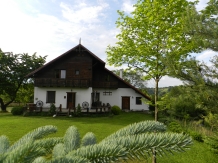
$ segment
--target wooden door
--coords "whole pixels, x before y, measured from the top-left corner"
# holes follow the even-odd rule
[[[122,98],[122,110],[130,110],[130,97],[125,97],[127,96],[123,97]]]
[[[67,92],[67,109],[70,108],[70,109],[74,109],[75,108],[75,104],[76,94],[75,92]]]

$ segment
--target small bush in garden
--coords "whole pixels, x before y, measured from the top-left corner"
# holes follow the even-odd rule
[[[76,108],[76,114],[75,112],[76,116],[80,116],[81,114],[81,107],[79,103]]]
[[[11,113],[14,115],[22,115],[24,112],[24,108],[22,107],[14,107],[11,109]]]
[[[119,115],[121,112],[121,110],[119,106],[114,105],[113,107],[112,105],[111,112],[115,115]]]
[[[170,131],[174,132],[179,133],[183,132],[183,130],[180,124],[176,122],[173,122],[169,123],[168,127]]]
[[[56,108],[55,104],[51,103],[50,106],[49,115],[54,115],[56,112]]]
[[[195,140],[199,142],[203,142],[203,138],[202,134],[201,134],[197,132],[192,131],[189,133],[191,137]]]

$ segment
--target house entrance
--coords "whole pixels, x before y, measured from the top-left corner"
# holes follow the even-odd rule
[[[75,107],[75,106],[76,92],[67,92],[67,109],[70,108],[70,109],[74,109]]]
[[[91,95],[92,97],[92,107],[96,107],[100,105],[101,105],[100,98],[100,93],[95,91],[95,93],[94,91]]]
[[[122,110],[130,110],[130,97],[124,96],[122,98]]]

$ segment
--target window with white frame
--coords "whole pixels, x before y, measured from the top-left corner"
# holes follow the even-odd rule
[[[65,79],[66,77],[66,70],[56,70],[55,73],[55,77],[58,78]]]
[[[61,70],[60,73],[61,74],[60,77],[61,79],[65,79],[66,77],[66,70]]]

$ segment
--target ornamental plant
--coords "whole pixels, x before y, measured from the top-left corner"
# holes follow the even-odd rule
[[[119,115],[121,112],[121,110],[119,106],[115,105],[113,107],[112,105],[111,112],[115,115]]]

